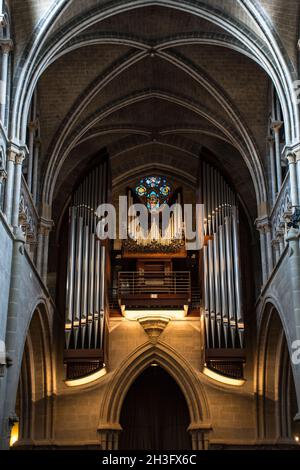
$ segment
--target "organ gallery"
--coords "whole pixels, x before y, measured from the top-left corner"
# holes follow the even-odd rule
[[[54,451],[107,452],[105,464],[138,464],[136,460],[126,460],[126,451],[135,459],[140,451],[187,457],[208,450],[299,450],[300,434],[300,295],[300,123],[298,91],[300,5],[292,1],[164,1],[41,1],[0,0],[1,83],[0,109],[0,448],[12,455],[29,455],[32,450]]]

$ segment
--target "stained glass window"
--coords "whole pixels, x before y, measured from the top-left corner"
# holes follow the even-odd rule
[[[136,188],[136,193],[146,204],[147,208],[151,211],[157,210],[162,204],[167,203],[171,193],[171,186],[167,181],[165,177],[157,176],[149,176],[140,180]]]

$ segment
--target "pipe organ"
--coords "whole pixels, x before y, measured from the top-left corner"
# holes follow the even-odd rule
[[[110,179],[109,161],[105,160],[90,170],[73,194],[69,210],[69,233],[66,302],[65,331],[66,353],[73,351],[78,351],[79,355],[88,350],[103,350],[104,342],[106,299],[106,282],[107,246],[96,237],[96,228],[97,220],[95,212],[99,204],[108,202],[110,191],[109,183]]]
[[[182,204],[182,197],[179,191],[174,197],[171,206],[174,210],[170,211],[170,217],[166,217],[164,224],[164,205],[160,206],[161,211],[150,211],[147,215],[147,222],[146,227],[142,227],[137,216],[128,212],[127,223],[127,228],[128,238],[123,247],[129,251],[156,251],[161,252],[165,251],[170,252],[178,250],[184,247],[184,226]],[[127,193],[128,209],[137,202],[131,189],[129,189]]]
[[[205,323],[206,347],[213,349],[231,349],[244,347],[244,324],[242,304],[242,295],[240,271],[240,258],[237,199],[233,191],[216,168],[202,160],[199,185],[201,196],[201,201],[204,205],[204,233],[203,260],[203,291]]]

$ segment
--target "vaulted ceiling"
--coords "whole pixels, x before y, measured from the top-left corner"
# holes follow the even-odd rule
[[[251,158],[255,156],[264,171],[266,167],[266,141],[268,121],[268,99],[270,79],[266,72],[250,55],[248,44],[229,30],[234,27],[252,41],[265,41],[264,33],[246,7],[248,1],[230,0],[207,0],[198,2],[178,2],[138,1],[120,13],[115,2],[88,0],[67,2],[51,25],[43,48],[47,50],[65,39],[38,80],[38,93],[42,147],[42,178],[48,178],[53,182],[54,218],[58,216],[78,176],[92,156],[106,147],[111,157],[113,177],[118,182],[121,176],[152,162],[172,171],[177,169],[194,183],[199,155],[204,148],[213,154],[238,191],[251,217],[255,218],[257,211],[257,191],[253,179]],[[296,68],[296,23],[299,18],[299,2],[291,0],[262,1],[256,2],[267,23],[281,36],[280,43],[289,59],[290,66]],[[47,20],[47,13],[57,2],[28,0],[26,23],[23,0],[12,0],[11,4],[16,45],[15,62],[20,61],[34,25],[41,27]],[[200,16],[196,14],[197,3],[204,13]]]

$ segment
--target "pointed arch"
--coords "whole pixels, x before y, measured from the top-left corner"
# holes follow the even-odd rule
[[[207,399],[203,386],[187,361],[168,345],[160,341],[155,345],[147,343],[142,345],[126,358],[116,372],[105,394],[101,405],[98,430],[111,428],[120,429],[120,415],[123,402],[130,387],[139,375],[154,362],[161,366],[176,382],[179,386],[186,400],[190,416],[190,423],[189,430],[192,431],[198,429],[211,429],[211,424],[210,413]]]

